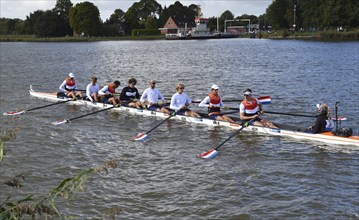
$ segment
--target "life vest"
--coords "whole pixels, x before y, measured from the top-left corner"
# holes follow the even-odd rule
[[[67,77],[65,80],[66,80],[66,82],[65,89],[68,90],[73,90],[75,87],[76,83],[74,78]]]
[[[258,104],[257,99],[253,98],[251,98],[251,102],[247,101],[246,99],[242,101],[243,106],[244,104],[245,110],[245,116],[250,116],[254,115],[259,111],[259,107]]]
[[[217,115],[221,114],[220,108],[220,104],[221,100],[220,96],[216,95],[212,93],[209,93],[208,95],[210,99],[210,103],[208,104],[213,105],[219,105],[216,107],[208,108],[208,111],[209,115]]]
[[[109,83],[111,84],[108,84],[108,92],[111,92],[109,93],[114,94],[115,93],[115,89],[113,83]]]

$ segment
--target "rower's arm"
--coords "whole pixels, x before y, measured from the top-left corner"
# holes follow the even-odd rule
[[[61,85],[60,85],[59,89],[64,92],[66,92],[65,85],[66,85],[66,81],[65,79]]]
[[[90,89],[91,85],[90,83],[86,88],[86,96],[88,97],[91,102],[93,102],[93,98],[92,100]]]
[[[209,102],[210,100],[208,95],[207,97],[200,102],[199,107],[209,107]]]

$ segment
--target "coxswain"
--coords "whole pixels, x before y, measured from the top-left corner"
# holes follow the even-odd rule
[[[264,112],[262,108],[262,103],[259,102],[258,99],[252,97],[252,90],[250,89],[246,89],[243,93],[244,99],[241,103],[239,109],[239,111],[240,119],[244,122],[250,121],[251,119],[256,118],[251,124],[251,125],[260,126],[264,127],[277,128],[275,125],[267,120],[260,118],[260,116],[264,114]]]
[[[150,83],[150,87],[145,90],[142,95],[140,99],[140,101],[141,103],[146,105],[148,110],[161,112],[167,114],[169,114],[169,110],[167,110],[164,106],[164,98],[161,93],[156,87],[155,89],[156,84],[155,80],[152,79],[148,82]]]
[[[87,85],[86,90],[86,100],[88,100],[92,102],[99,102],[98,93],[100,89],[99,85],[97,83],[97,77],[93,76],[91,79],[92,81],[91,83]]]
[[[131,78],[128,82],[128,86],[123,88],[120,95],[120,100],[122,105],[135,108],[146,108],[146,105],[142,104],[139,100],[140,99],[140,95],[136,87],[134,86],[137,84],[137,80],[135,78]]]
[[[330,115],[330,110],[327,104],[325,103],[321,103],[323,104],[316,104],[317,112],[320,114],[316,116],[316,120],[314,125],[309,127],[309,128],[307,131],[307,132],[317,134],[317,133],[321,133],[332,130],[334,126],[334,123]]]
[[[172,96],[170,104],[170,109],[174,110],[175,111],[177,115],[182,115],[194,117],[199,118],[201,117],[198,113],[189,109],[188,107],[192,102],[191,100],[184,92],[185,87],[184,84],[180,83],[176,86],[176,90],[177,92]]]
[[[116,89],[117,88],[120,86],[120,82],[117,80],[113,82],[106,85],[101,89],[99,90],[98,97],[100,102],[104,103],[108,103],[114,105],[120,104],[119,103],[119,99],[115,97]]]
[[[199,107],[207,107],[208,109],[208,113],[209,117],[213,120],[226,121],[232,123],[236,123],[233,119],[226,115],[221,113],[221,108],[222,106],[225,110],[227,108],[223,103],[221,98],[218,94],[219,86],[215,84],[211,86],[211,92],[203,99],[199,105]]]
[[[59,88],[67,97],[75,99],[77,98],[81,98],[82,96],[82,94],[79,90],[78,92],[78,87],[76,81],[75,82],[75,77],[73,73],[69,73],[69,75],[63,82],[60,86]]]

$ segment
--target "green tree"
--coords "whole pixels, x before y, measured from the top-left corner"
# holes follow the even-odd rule
[[[162,12],[162,6],[154,0],[142,0],[139,2],[135,2],[128,10],[125,14],[125,29],[127,33],[129,33],[134,29],[144,29],[146,24],[146,19],[150,17],[153,17],[154,19],[158,19]]]
[[[100,32],[101,25],[100,14],[98,8],[92,3],[85,1],[86,2],[79,3],[70,9],[69,14],[69,19],[70,25],[73,29],[75,37],[83,33],[84,35],[89,36],[96,36],[101,33]]]
[[[72,30],[70,26],[68,17],[70,9],[73,5],[71,1],[72,0],[57,0],[56,3],[55,8],[54,6],[53,10],[61,19],[63,23],[62,31],[64,34],[65,35],[71,35],[73,31]]]
[[[146,19],[145,26],[145,28],[148,29],[157,29],[156,21],[154,17],[150,16]]]
[[[125,11],[124,13],[124,11],[120,9],[116,9],[113,14],[110,15],[110,18],[105,21],[104,26],[104,35],[107,36],[116,36],[123,35],[124,33]]]
[[[287,0],[274,0],[271,5],[267,8],[266,12],[268,17],[269,23],[271,23],[274,29],[285,29],[289,27],[288,21],[286,18],[287,10],[293,5]]]
[[[0,34],[20,34],[18,28],[15,27],[20,26],[18,25],[24,22],[20,19],[16,19],[0,18]]]
[[[34,34],[38,37],[58,37],[63,36],[63,32],[61,32],[63,25],[62,19],[53,11],[49,10],[45,11],[41,10],[38,10],[33,13],[30,13],[30,14],[25,21],[25,25],[24,29],[27,34]]]

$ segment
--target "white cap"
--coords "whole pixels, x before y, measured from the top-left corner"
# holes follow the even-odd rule
[[[214,84],[211,86],[211,89],[215,89],[215,90],[219,89],[218,85]]]
[[[251,92],[247,91],[246,91],[242,94],[247,95],[251,95]]]
[[[69,77],[74,78],[75,78],[74,74],[73,73],[69,73]]]

